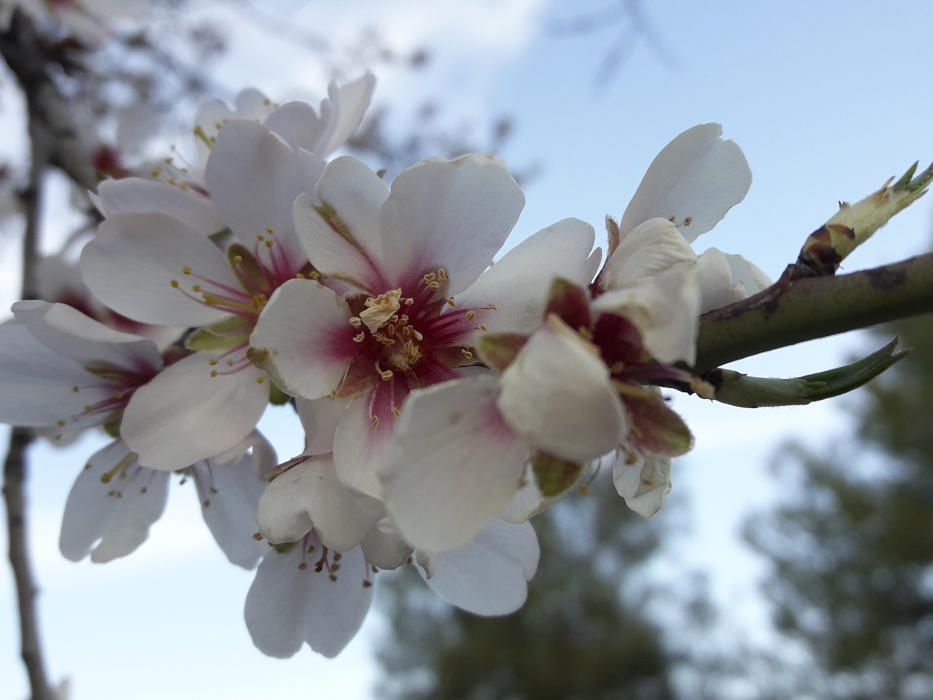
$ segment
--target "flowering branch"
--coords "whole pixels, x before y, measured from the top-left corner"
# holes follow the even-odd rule
[[[897,263],[844,275],[791,280],[783,278],[774,285],[754,296],[704,314],[701,318],[695,367],[697,372],[703,373],[738,359],[797,343],[933,311],[933,252]]]
[[[28,674],[32,700],[54,700],[55,695],[48,681],[40,640],[38,619],[35,601],[37,589],[28,552],[26,500],[24,490],[27,474],[26,453],[35,436],[29,428],[16,427],[12,429],[3,472],[3,494],[7,516],[8,554],[16,585],[22,659]],[[22,248],[22,298],[28,299],[37,297],[37,282],[36,275],[43,172],[50,158],[53,136],[42,122],[36,118],[36,92],[23,80],[29,106],[29,135],[31,146],[31,160],[27,185],[21,193],[25,224]]]

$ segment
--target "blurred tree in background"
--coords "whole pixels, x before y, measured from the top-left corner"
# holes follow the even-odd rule
[[[524,608],[505,618],[482,618],[443,606],[416,575],[400,576],[380,588],[390,627],[379,653],[384,675],[382,692],[396,699],[447,698],[482,700],[488,698],[614,698],[650,699],[675,697],[675,671],[689,661],[686,639],[688,629],[711,622],[702,579],[686,576],[661,585],[650,569],[662,559],[661,539],[671,517],[646,520],[629,511],[610,483],[597,483],[588,494],[567,499],[533,521],[541,541],[542,559]],[[665,505],[665,515],[676,513],[677,501]],[[678,640],[669,638],[665,630],[685,635]]]
[[[747,539],[767,559],[771,570],[765,586],[778,630],[794,642],[805,661],[777,664],[784,682],[796,678],[798,695],[825,698],[933,698],[933,435],[933,317],[925,316],[879,331],[886,334],[899,333],[912,354],[870,385],[854,408],[855,428],[818,454],[793,445],[781,461],[798,479],[776,511],[755,516],[747,527]]]

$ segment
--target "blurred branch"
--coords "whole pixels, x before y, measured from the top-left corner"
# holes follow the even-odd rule
[[[696,372],[703,373],[738,359],[797,343],[933,311],[933,252],[897,263],[845,275],[795,279],[783,278],[774,285],[754,296],[703,315],[700,323]]]
[[[676,63],[676,59],[666,47],[647,15],[642,0],[616,0],[610,6],[560,22],[554,23],[551,30],[552,34],[560,36],[569,36],[593,33],[615,27],[618,33],[597,68],[594,80],[596,86],[604,86],[626,62],[640,41],[644,41],[663,65],[670,67]]]
[[[69,107],[69,100],[59,89],[49,74],[50,62],[46,46],[29,21],[21,12],[17,12],[8,31],[0,34],[0,53],[22,88],[26,100],[29,117],[30,138],[35,140],[34,131],[40,130],[46,135],[43,139],[45,152],[40,165],[54,164],[78,185],[88,189],[95,189],[97,184],[94,171],[89,154],[82,150],[79,127],[74,123]]]
[[[54,700],[55,695],[48,681],[40,640],[36,600],[37,589],[28,550],[25,486],[27,475],[26,453],[33,440],[32,431],[15,427],[11,432],[9,447],[4,463],[3,492],[7,516],[8,548],[9,559],[16,585],[22,659],[29,678],[32,700]],[[48,82],[43,72],[35,67],[16,63],[23,58],[24,41],[28,41],[28,27],[22,35],[13,35],[19,41],[9,41],[10,35],[3,36],[0,42],[4,57],[19,79],[27,98],[31,157],[27,186],[21,193],[25,224],[22,248],[22,273],[21,296],[28,299],[37,297],[36,271],[44,169],[54,151],[55,133],[41,116],[41,92]],[[13,32],[24,23],[15,20]]]

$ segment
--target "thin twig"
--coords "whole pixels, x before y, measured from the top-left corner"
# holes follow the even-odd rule
[[[28,525],[25,486],[27,475],[26,454],[34,436],[31,430],[15,427],[11,433],[9,446],[4,463],[3,480],[3,496],[7,513],[8,555],[16,586],[22,658],[28,674],[32,700],[55,700],[55,695],[49,683],[40,638],[36,602],[37,588],[28,551]],[[38,105],[41,86],[24,79],[23,75],[19,75],[28,105],[31,159],[27,186],[21,193],[25,224],[22,246],[22,299],[37,298],[37,281],[36,274],[43,177],[45,169],[51,155],[52,135],[39,116],[41,112]]]

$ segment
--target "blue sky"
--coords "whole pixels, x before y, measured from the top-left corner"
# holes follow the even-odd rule
[[[378,69],[377,101],[395,105],[399,122],[410,116],[424,97],[438,98],[452,124],[508,112],[518,128],[504,159],[518,168],[537,160],[546,168],[526,189],[527,205],[515,232],[515,241],[561,218],[574,215],[599,227],[605,213],[620,215],[651,159],[674,135],[698,122],[718,121],[745,152],[755,177],[748,198],[696,244],[744,254],[774,277],[794,258],[805,236],[831,215],[839,199],[859,199],[916,160],[933,161],[929,121],[933,100],[923,68],[933,60],[928,34],[933,22],[933,4],[912,2],[788,2],[756,3],[675,1],[645,4],[666,61],[642,41],[607,84],[595,86],[594,74],[622,27],[573,37],[556,37],[550,30],[555,23],[610,3],[516,0],[307,3],[285,0],[267,4],[342,42],[364,20],[380,25],[384,38],[403,49],[426,43],[437,59],[429,70],[416,76]],[[288,662],[266,659],[252,647],[242,621],[242,602],[252,577],[227,564],[208,538],[191,487],[174,487],[169,510],[146,544],[130,558],[103,566],[68,563],[57,554],[57,530],[69,485],[98,440],[89,436],[72,450],[35,449],[31,483],[35,551],[42,585],[41,614],[53,675],[72,676],[76,700],[222,697],[226,700],[320,697],[367,698],[378,671],[369,654],[382,622],[376,614],[338,661],[327,661],[305,650]],[[766,467],[784,439],[837,416],[849,397],[803,408],[744,411],[685,398],[675,401],[697,435],[696,449],[673,467],[674,489],[687,494],[691,504],[691,531],[679,545],[688,561],[712,570],[715,596],[725,604],[733,626],[755,637],[766,636],[765,617],[754,586],[759,567],[735,539],[735,528],[749,510],[770,502],[776,489]],[[322,76],[308,56],[232,20],[221,4],[209,3],[202,13],[235,30],[234,52],[215,69],[230,88],[256,85],[278,100],[322,92]],[[932,200],[921,200],[846,261],[850,271],[930,250]],[[865,337],[855,334],[752,358],[736,366],[761,375],[801,374],[829,367],[865,346]],[[26,697],[15,644],[11,578],[5,568],[0,576],[0,698]],[[287,458],[301,441],[289,416],[279,411],[265,425]],[[6,244],[0,252],[5,301],[15,288],[15,248]],[[6,88],[1,118],[8,134],[15,128]],[[17,145],[6,135],[5,152]]]

